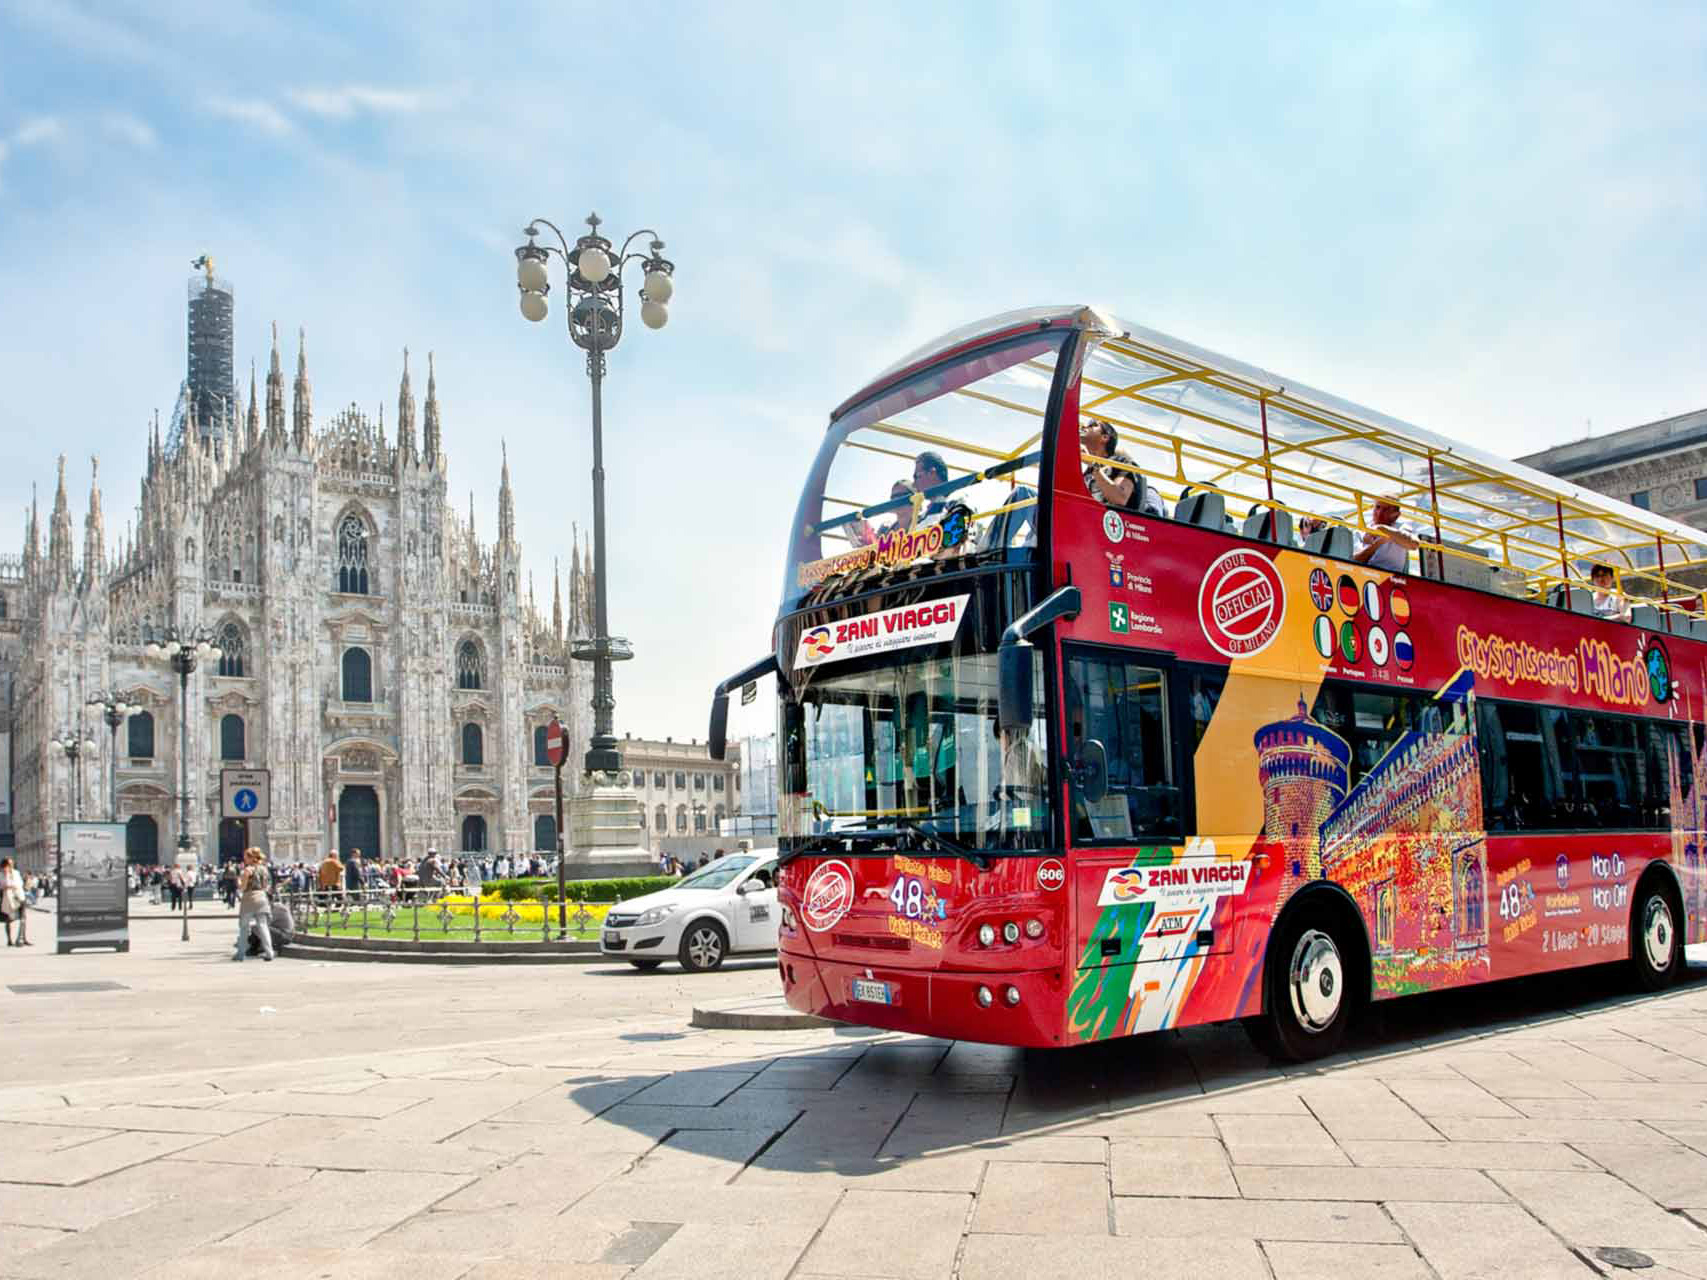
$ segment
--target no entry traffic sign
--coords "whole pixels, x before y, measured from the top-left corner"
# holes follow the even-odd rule
[[[568,747],[566,730],[557,718],[553,717],[546,728],[546,752],[548,760],[553,767],[561,767],[566,759]]]

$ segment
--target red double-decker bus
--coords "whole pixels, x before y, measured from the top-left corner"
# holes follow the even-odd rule
[[[1208,351],[1083,308],[1045,308],[1003,315],[950,334],[896,364],[835,410],[794,517],[771,653],[719,687],[711,719],[719,751],[730,689],[770,672],[778,679],[781,980],[791,1006],[853,1023],[970,1040],[1047,1048],[1236,1017],[1275,1053],[1300,1059],[1330,1051],[1365,1001],[1616,960],[1651,988],[1672,981],[1704,927],[1702,713],[1707,647],[1696,578],[1707,559],[1695,531]]]

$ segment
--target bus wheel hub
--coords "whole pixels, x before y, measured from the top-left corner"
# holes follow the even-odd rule
[[[1332,1023],[1339,1012],[1343,988],[1343,967],[1340,955],[1332,938],[1325,933],[1312,929],[1301,936],[1293,952],[1289,986],[1294,1015],[1301,1026],[1310,1031],[1321,1031]]]

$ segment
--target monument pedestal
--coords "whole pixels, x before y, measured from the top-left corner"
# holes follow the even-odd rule
[[[569,800],[569,837],[565,859],[566,875],[572,879],[608,878],[657,874],[657,862],[645,845],[641,801],[630,788],[605,781],[601,779]]]

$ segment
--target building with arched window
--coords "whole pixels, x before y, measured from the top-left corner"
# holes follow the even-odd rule
[[[205,401],[182,402],[170,421],[135,442],[144,467],[134,531],[121,545],[108,540],[97,483],[74,504],[63,465],[41,508],[28,512],[21,554],[0,553],[0,711],[0,731],[11,729],[12,815],[0,815],[0,845],[13,830],[20,866],[45,871],[59,820],[69,818],[79,777],[83,815],[107,814],[110,736],[98,731],[99,754],[75,773],[62,754],[41,749],[64,720],[65,689],[109,686],[142,708],[116,735],[118,808],[131,858],[171,856],[180,833],[178,765],[187,758],[192,802],[186,836],[209,864],[220,849],[219,770],[234,763],[271,770],[271,818],[250,823],[250,837],[278,861],[318,861],[329,845],[392,859],[460,849],[475,834],[487,851],[532,852],[553,802],[536,730],[556,715],[567,726],[573,767],[564,778],[573,798],[590,729],[590,667],[568,660],[571,643],[593,632],[591,567],[576,541],[561,550],[562,570],[525,564],[507,456],[484,477],[497,491],[496,527],[482,528],[450,499],[453,416],[442,411],[432,362],[418,399],[407,358],[382,428],[367,388],[316,417],[303,341],[292,371],[275,339],[237,322],[234,332],[259,338],[259,377]],[[143,647],[171,624],[210,627],[222,656],[201,661],[188,680],[189,716],[180,715],[178,676]],[[468,451],[487,458],[485,439],[468,435]],[[138,404],[156,401],[158,388],[135,387]]]

